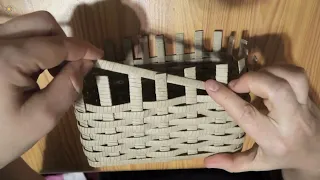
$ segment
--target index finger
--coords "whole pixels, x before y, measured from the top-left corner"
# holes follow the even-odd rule
[[[22,48],[23,50],[18,49],[17,52],[20,52],[20,55],[14,57],[8,56],[9,60],[13,60],[10,62],[19,61],[14,64],[22,64],[21,68],[24,72],[28,74],[37,72],[41,70],[52,68],[58,65],[65,60],[71,61],[75,61],[83,59],[91,60],[95,60],[103,56],[103,51],[97,48],[88,42],[80,40],[75,38],[60,36],[46,36],[44,37],[40,37],[28,38],[11,41],[11,46],[13,42],[14,47]],[[37,69],[34,68],[36,64]],[[34,67],[29,69],[28,67]]]
[[[276,116],[279,123],[281,119],[286,120],[290,118],[294,114],[299,106],[296,95],[287,81],[274,75],[267,72],[250,72],[245,74],[235,81],[230,81],[229,87],[234,91],[240,93],[246,93],[251,92],[256,95],[264,99],[264,103],[268,109],[272,114],[272,116]]]
[[[265,142],[265,137],[270,137],[270,132],[273,132],[274,126],[271,122],[269,118],[262,114],[253,106],[249,103],[240,98],[239,96],[218,82],[214,80],[208,80],[205,84],[206,91],[212,99],[222,106],[238,125],[256,141],[260,145]]]
[[[12,19],[1,25],[0,32],[0,38],[2,39],[23,38],[35,36],[49,36],[60,35],[65,36],[65,33],[55,19],[49,12],[45,11],[38,11],[32,13],[21,16],[16,17]]]

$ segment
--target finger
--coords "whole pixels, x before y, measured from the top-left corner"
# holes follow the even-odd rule
[[[24,70],[24,73],[28,74],[37,72],[41,70],[52,68],[58,65],[64,61],[62,60],[76,61],[82,59],[94,60],[103,57],[103,51],[97,48],[91,44],[87,42],[74,38],[70,38],[61,36],[52,36],[48,37],[40,37],[21,39],[14,41],[13,43],[18,50],[12,50],[20,52],[23,51],[22,55],[18,58],[12,59],[9,53],[7,58],[13,60],[8,62],[20,61],[14,64],[20,64],[20,69]],[[28,69],[28,67],[35,67],[35,64],[38,69],[33,69],[35,68]],[[26,56],[28,56],[28,60],[26,62]]]
[[[268,118],[262,114],[254,107],[249,103],[240,98],[239,96],[230,90],[226,87],[216,81],[212,80],[208,80],[205,84],[206,91],[213,100],[222,106],[238,125],[243,128],[245,132],[249,134],[259,145],[263,145],[269,142],[264,139],[267,137],[271,139],[274,135],[270,136],[270,132],[275,132],[274,130],[275,128]]]
[[[290,65],[282,66],[284,65],[280,66],[274,66],[263,69],[262,70],[262,71],[266,71],[278,77],[282,78],[288,82],[292,88],[296,96],[299,103],[303,104],[307,104],[308,95],[309,89],[309,85],[307,76],[303,68],[298,67],[296,66]]]
[[[204,160],[205,166],[208,168],[214,168],[223,169],[230,172],[237,172],[252,171],[256,171],[269,170],[267,165],[256,158],[258,153],[258,147],[256,144],[254,147],[249,150],[244,152],[230,153],[226,153],[218,154],[208,157]]]
[[[39,12],[35,12],[14,18],[11,20],[1,25],[0,30],[0,39],[24,38],[28,37],[39,36],[45,36],[60,35],[65,36],[65,34],[60,26],[55,19],[49,12],[43,11],[37,11]]]
[[[265,103],[269,110],[270,111],[282,111],[278,113],[285,115],[291,114],[295,111],[299,104],[293,91],[291,87],[288,82],[267,72],[251,72],[245,74],[235,81],[229,82],[229,87],[234,91],[238,93],[244,93],[251,92],[256,95],[264,99],[265,99]]]
[[[34,125],[38,127],[41,127],[36,134],[34,138],[36,139],[41,137],[50,131],[57,123],[64,114],[74,103],[78,96],[82,90],[83,78],[90,70],[93,66],[93,63],[91,61],[79,60],[81,61],[72,62],[68,63],[62,70],[46,88],[36,93],[32,96],[23,104],[21,108],[22,116],[30,117],[30,121],[26,122],[30,126]]]
[[[48,69],[48,73],[49,72],[51,76],[55,77],[68,62],[69,61],[64,61],[59,64],[59,65],[52,68]]]

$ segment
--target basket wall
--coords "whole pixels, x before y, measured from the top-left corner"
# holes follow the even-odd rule
[[[228,77],[232,75],[230,70],[243,71],[245,59],[237,62],[237,66],[230,66],[230,62],[221,60],[221,56],[216,52],[204,52],[196,49],[195,53],[187,55],[180,52],[172,56],[165,56],[164,52],[163,37],[157,38],[157,48],[158,56],[147,60],[147,56],[140,60],[133,60],[133,55],[126,59],[127,65],[104,60],[98,60],[95,68],[101,71],[124,74],[127,80],[122,82],[128,82],[128,92],[130,101],[126,103],[115,104],[112,95],[115,89],[109,88],[113,85],[109,76],[105,74],[95,74],[97,91],[99,98],[96,104],[86,102],[86,98],[80,98],[75,107],[75,112],[85,153],[91,166],[96,167],[116,165],[167,161],[207,156],[212,154],[224,152],[235,152],[242,148],[244,137],[244,132],[228,115],[221,106],[217,104],[207,95],[198,91],[204,90],[204,82],[196,79],[198,67],[189,66],[183,69],[184,77],[141,68],[132,65],[142,64],[163,63],[170,61],[181,62],[184,58],[188,57],[195,62],[209,61],[214,62],[211,66],[216,80],[224,83],[228,83]],[[182,86],[184,90],[184,95],[169,99],[168,84]],[[213,42],[214,50],[221,49],[222,34],[215,32],[214,37],[218,42]],[[195,34],[195,46],[202,46],[202,32],[198,30]],[[155,94],[155,101],[145,101],[143,92],[150,92]],[[143,79],[154,81],[154,88],[145,90]],[[234,37],[229,37],[229,45],[233,50]],[[245,56],[245,50],[243,46],[238,55]],[[228,55],[232,55],[232,50],[227,50]],[[177,35],[177,40],[181,39],[181,35]],[[181,52],[181,46],[176,50]]]

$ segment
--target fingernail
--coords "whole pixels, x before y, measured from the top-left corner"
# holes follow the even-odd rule
[[[102,58],[104,55],[104,51],[96,47],[90,49],[89,50],[86,55],[86,57],[89,57],[86,59],[94,60]]]
[[[82,70],[81,68],[81,70],[84,75],[84,76],[92,69],[94,64],[93,63],[92,61],[88,60],[83,60]]]
[[[97,48],[98,57],[101,58],[104,56],[104,51],[101,49]]]
[[[206,86],[209,90],[214,92],[218,90],[220,87],[220,83],[214,80],[209,80],[207,81],[206,82]]]
[[[83,65],[83,61],[77,61],[73,62],[69,62],[74,70],[77,72],[78,72],[82,71]]]
[[[235,86],[238,81],[238,79],[234,79],[236,80],[231,80],[233,81],[229,82],[229,85],[228,83],[229,87],[232,87],[230,88],[234,87],[235,87]]]

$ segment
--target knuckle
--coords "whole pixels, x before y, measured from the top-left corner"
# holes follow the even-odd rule
[[[56,120],[58,117],[56,113],[53,112],[55,112],[55,108],[50,101],[46,101],[46,102],[41,103],[41,105],[37,106],[39,109],[39,110],[35,112],[37,118],[42,119],[46,121],[52,122],[50,121],[56,121]],[[39,97],[45,99],[43,95],[42,97]]]
[[[49,128],[54,127],[56,123],[59,118],[58,117],[54,112],[53,110],[52,112],[52,108],[51,108],[47,105],[45,105],[43,106],[41,111],[38,111],[38,116],[37,118],[41,119],[46,122],[46,124]]]
[[[1,55],[2,56],[6,54],[10,54],[18,52],[22,49],[20,48],[15,45],[11,43],[4,43],[6,44],[2,43],[4,44],[1,43],[0,47],[0,51]]]
[[[280,157],[284,157],[288,155],[290,149],[288,148],[287,143],[286,143],[282,140],[278,140],[280,141],[275,142],[275,146],[277,150],[274,152]]]
[[[248,72],[241,76],[241,78],[245,78],[251,81],[252,81],[253,77],[258,76],[256,75],[260,72],[250,72],[252,71]]]
[[[240,116],[240,120],[244,119],[248,119],[248,118],[252,119],[257,116],[257,111],[253,105],[249,103],[245,104],[243,108],[242,115]]]
[[[39,114],[40,117],[44,119],[48,120],[52,121],[50,120],[55,120],[56,118],[56,116],[53,112],[52,114],[52,110],[49,109],[51,108],[47,106],[49,105],[44,105],[43,107],[43,111],[40,113]]]
[[[275,97],[286,97],[291,94],[289,93],[293,90],[292,89],[289,83],[284,80],[280,80],[282,81],[278,81],[272,88],[271,86],[271,92],[270,90],[269,96],[274,98]]]
[[[308,85],[308,77],[304,68],[300,67],[297,67],[297,70],[295,78],[294,76],[296,84],[305,84],[307,83]]]
[[[230,98],[230,94],[225,94],[222,99],[223,99],[224,102],[228,102]]]
[[[4,63],[8,63],[12,62],[13,57],[17,58],[15,57],[23,57],[23,48],[21,46],[17,46],[14,44],[10,43],[2,44],[1,42],[0,47],[0,60]],[[12,56],[13,55],[14,55],[16,56]]]
[[[306,73],[305,69],[302,67],[296,66],[296,71],[302,75],[305,75]]]
[[[53,16],[50,12],[46,11],[37,11],[36,14],[39,19],[44,22],[53,24],[54,23],[56,22],[55,18]]]

